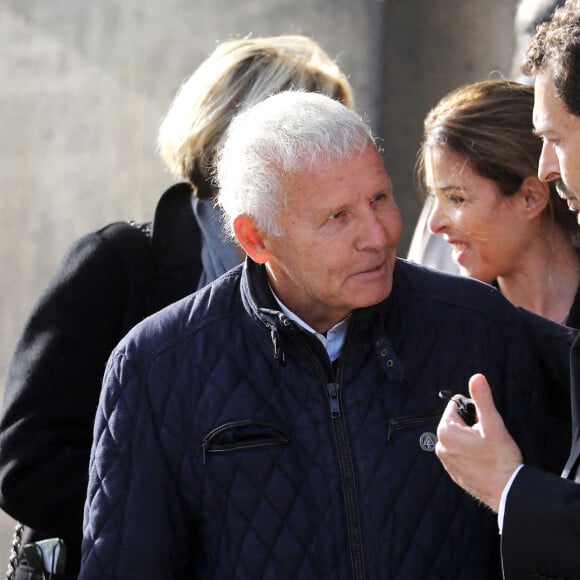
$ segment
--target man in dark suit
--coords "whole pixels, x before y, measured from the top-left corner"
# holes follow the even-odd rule
[[[476,407],[477,422],[471,427],[464,423],[459,414],[459,398],[449,404],[439,426],[436,453],[453,479],[468,492],[497,512],[502,539],[502,557],[505,580],[536,578],[580,578],[580,337],[571,349],[572,444],[569,458],[560,477],[529,467],[495,407],[488,382],[483,375],[474,375],[469,382],[470,393]],[[571,211],[580,212],[580,0],[567,0],[563,7],[555,12],[552,19],[539,27],[528,48],[522,67],[523,73],[535,79],[534,127],[544,144],[537,174],[542,180],[555,182],[559,194],[567,200]]]

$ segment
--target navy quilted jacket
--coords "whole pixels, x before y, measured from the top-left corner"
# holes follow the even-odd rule
[[[438,398],[439,389],[465,392],[469,375],[484,371],[495,389],[494,398],[529,462],[559,471],[568,451],[569,427],[567,401],[568,351],[572,332],[557,325],[531,320],[488,285],[431,271],[398,259],[391,296],[380,305],[352,312],[340,361],[333,368],[321,344],[297,328],[278,309],[266,283],[263,268],[249,261],[204,289],[150,317],[130,332],[110,357],[97,415],[85,516],[81,579],[273,579],[329,579],[472,580],[501,578],[496,517],[467,496],[447,476],[433,452],[435,430],[445,403]]]

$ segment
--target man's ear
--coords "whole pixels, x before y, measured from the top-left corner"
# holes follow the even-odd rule
[[[540,181],[538,177],[534,175],[529,175],[522,183],[519,192],[524,203],[525,210],[529,218],[534,218],[541,214],[548,205],[550,196],[550,188],[547,182]]]
[[[241,214],[234,219],[233,224],[234,233],[240,245],[253,261],[260,264],[264,263],[269,259],[270,255],[264,243],[264,235],[261,230],[257,227],[253,219],[246,214]]]

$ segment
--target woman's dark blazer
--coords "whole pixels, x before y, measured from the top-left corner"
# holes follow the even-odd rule
[[[106,362],[110,353],[123,336],[137,323],[147,316],[195,290],[201,273],[200,232],[192,210],[190,184],[177,184],[160,197],[153,222],[142,227],[123,222],[111,224],[78,240],[64,258],[56,275],[35,306],[25,326],[9,366],[5,386],[4,402],[0,418],[0,508],[29,528],[23,542],[49,537],[62,537],[67,545],[67,573],[77,573],[80,565],[83,509],[86,491],[93,424]]]

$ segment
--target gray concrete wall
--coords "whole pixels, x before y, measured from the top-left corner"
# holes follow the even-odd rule
[[[0,174],[3,186],[0,198],[0,262],[4,266],[0,281],[1,334],[0,347],[0,375],[4,374],[16,337],[34,301],[51,276],[65,250],[75,238],[110,221],[122,219],[149,220],[159,194],[171,181],[155,154],[156,129],[180,82],[190,74],[216,43],[236,35],[298,33],[312,35],[339,62],[350,77],[355,90],[357,107],[367,114],[376,131],[384,140],[387,167],[392,175],[406,225],[400,251],[404,256],[421,203],[414,189],[412,171],[424,113],[448,90],[464,82],[486,78],[493,70],[508,74],[513,46],[512,25],[516,0],[267,0],[137,0],[82,2],[75,0],[2,0],[0,7]],[[3,516],[0,520],[0,570],[5,546],[7,554],[10,519]]]

